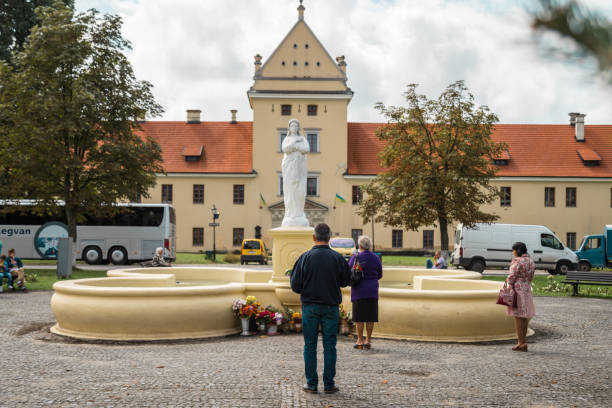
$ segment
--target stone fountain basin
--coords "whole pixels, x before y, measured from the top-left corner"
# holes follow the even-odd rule
[[[231,305],[234,299],[254,295],[262,305],[286,303],[288,281],[272,281],[272,271],[253,270],[237,267],[175,267],[171,268],[124,269],[109,271],[108,278],[98,278],[55,282],[51,305],[57,324],[50,330],[56,334],[82,339],[118,340],[160,340],[217,337],[240,333],[239,322],[232,316]],[[466,342],[510,339],[515,337],[513,318],[506,316],[504,307],[495,304],[502,283],[482,280],[480,274],[461,270],[418,270],[399,267],[386,267],[381,282],[379,305],[379,321],[374,330],[375,337],[412,340]],[[343,303],[347,311],[351,310],[350,287],[343,290]],[[296,298],[291,304],[299,303],[298,295],[290,294]]]

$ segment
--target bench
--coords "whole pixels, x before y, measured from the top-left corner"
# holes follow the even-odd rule
[[[588,271],[590,272],[576,271],[568,271],[565,280],[560,283],[570,284],[573,285],[573,291],[572,296],[578,296],[578,288],[580,284],[587,285],[591,285],[612,286],[612,273],[600,272],[596,272]]]

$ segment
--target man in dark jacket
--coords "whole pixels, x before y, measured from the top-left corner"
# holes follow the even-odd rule
[[[318,384],[317,364],[316,353],[319,323],[322,328],[322,337],[324,352],[324,369],[323,374],[324,392],[333,393],[339,391],[334,382],[336,361],[336,351],[339,304],[343,301],[340,288],[348,285],[350,278],[350,272],[347,261],[338,253],[328,246],[331,234],[328,224],[320,223],[315,228],[313,238],[315,244],[312,249],[301,255],[294,265],[291,276],[291,287],[293,291],[300,294],[302,309],[302,326],[305,345],[304,350],[305,372],[307,383],[303,388],[305,392],[316,393]]]

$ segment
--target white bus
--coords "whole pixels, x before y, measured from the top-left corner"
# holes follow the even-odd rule
[[[130,204],[116,204],[123,209],[113,216],[105,217],[86,216],[77,226],[77,259],[83,259],[89,264],[112,263],[118,265],[150,259],[156,247],[165,247],[164,258],[174,261],[176,257],[176,220],[175,209],[167,204]],[[57,238],[69,236],[63,217],[43,216],[24,210],[33,201],[24,201],[0,202],[0,239],[4,253],[10,248],[15,248],[17,256],[28,259],[55,259],[57,255]]]

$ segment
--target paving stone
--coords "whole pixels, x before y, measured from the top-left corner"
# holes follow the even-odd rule
[[[529,339],[529,353],[519,353],[509,350],[513,342],[496,342],[457,344],[383,340],[374,339],[372,351],[352,349],[354,338],[341,336],[338,345],[337,383],[341,393],[312,395],[301,392],[303,382],[302,337],[296,334],[271,337],[231,337],[199,340],[126,343],[90,343],[67,340],[47,332],[54,321],[49,304],[52,292],[0,293],[0,365],[2,372],[0,407],[29,406],[155,407],[186,406],[224,407],[343,407],[470,406],[554,406],[612,407],[611,377],[612,357],[612,301],[603,299],[537,297],[535,301],[537,315],[531,323],[537,334]],[[322,353],[319,352],[318,371],[322,371]]]

